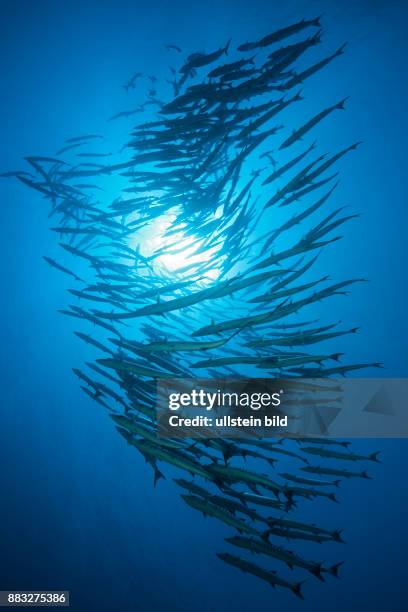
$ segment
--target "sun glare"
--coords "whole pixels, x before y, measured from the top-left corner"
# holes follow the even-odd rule
[[[207,265],[211,257],[215,254],[217,247],[205,248],[205,239],[186,235],[181,230],[166,236],[170,228],[173,220],[169,215],[155,220],[144,230],[140,232],[133,238],[131,246],[135,247],[139,245],[141,254],[145,257],[155,257],[155,263],[168,273],[182,272],[187,267],[191,270],[195,264],[199,273],[202,266],[202,279],[215,280],[219,275],[219,270],[215,267],[208,267]]]

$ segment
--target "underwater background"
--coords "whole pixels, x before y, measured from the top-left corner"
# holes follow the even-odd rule
[[[58,256],[57,237],[49,231],[47,204],[13,180],[1,183],[1,225],[2,265],[1,420],[0,589],[70,589],[73,610],[250,611],[282,606],[287,610],[402,610],[407,606],[406,579],[407,520],[406,443],[402,440],[354,441],[353,450],[364,453],[381,450],[382,464],[372,469],[373,480],[344,482],[339,492],[340,504],[314,504],[313,517],[343,527],[347,544],[336,550],[336,558],[345,560],[340,579],[323,584],[308,579],[303,602],[227,567],[215,557],[226,528],[194,513],[176,495],[171,481],[161,481],[154,490],[150,468],[117,434],[104,411],[82,393],[70,370],[95,354],[72,334],[78,324],[56,312],[66,304],[67,279],[46,266],[41,255]],[[318,305],[319,316],[341,318],[345,326],[361,325],[361,333],[346,340],[349,361],[380,360],[385,366],[382,376],[407,377],[406,268],[406,139],[407,133],[406,28],[408,9],[407,2],[276,2],[271,1],[169,2],[1,2],[2,141],[0,166],[3,170],[19,165],[22,155],[54,152],[65,138],[78,133],[97,133],[105,129],[106,118],[129,105],[121,85],[136,69],[161,76],[169,62],[161,43],[173,42],[188,50],[217,48],[227,39],[246,40],[297,19],[322,15],[327,49],[349,41],[344,57],[307,87],[307,104],[350,96],[347,112],[318,127],[320,146],[364,141],[357,153],[341,162],[341,181],[335,198],[362,215],[345,230],[343,240],[324,254],[324,265],[332,277],[363,276],[371,282],[353,288],[351,298]],[[124,139],[132,121],[108,126]]]

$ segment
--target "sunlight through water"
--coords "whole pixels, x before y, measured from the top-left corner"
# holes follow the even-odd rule
[[[210,248],[206,243],[205,237],[190,236],[185,234],[182,229],[176,232],[168,233],[174,220],[174,215],[166,215],[152,221],[147,230],[138,232],[131,241],[132,248],[140,247],[141,254],[145,257],[154,259],[154,264],[160,267],[166,274],[182,273],[187,267],[190,271],[194,265],[200,273],[200,279],[206,281],[216,280],[221,272],[215,265],[210,265],[218,249],[217,245]]]

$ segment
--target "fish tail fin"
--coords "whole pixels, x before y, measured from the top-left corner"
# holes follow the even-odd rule
[[[225,55],[228,55],[229,48],[231,43],[231,38],[230,38],[224,48],[224,51]]]
[[[340,101],[336,106],[337,109],[344,110],[345,108],[345,103],[349,98],[349,96],[347,96],[347,97]]]
[[[347,44],[347,42],[345,42],[338,48],[336,52],[336,56],[342,55]]]
[[[378,452],[371,453],[369,456],[369,459],[375,462],[381,463],[381,462],[378,458],[379,453],[380,455],[380,451],[376,451]]]
[[[371,478],[367,472],[366,470],[363,470],[360,475],[362,478],[367,479],[371,479]]]
[[[310,569],[310,573],[320,580],[320,581],[325,582],[324,577],[322,574],[322,565],[321,563],[317,563]]]
[[[323,31],[324,30],[320,29],[311,37],[310,42],[313,44],[319,44],[321,41],[321,39]]]
[[[358,141],[349,147],[351,148],[349,149],[353,150],[357,149],[359,146],[359,145],[363,144],[363,141]]]
[[[339,478],[338,480],[334,480],[333,482],[334,486],[339,487],[341,482],[341,481]]]
[[[344,541],[341,535],[343,530],[341,529],[337,529],[339,530],[334,530],[332,533],[332,537],[335,541],[340,543],[344,543]]]
[[[222,453],[225,465],[228,465],[228,462],[231,457],[231,454],[227,451],[223,451]],[[217,458],[212,458],[212,460],[215,459]]]
[[[316,18],[311,20],[310,25],[312,25],[316,27],[321,27],[321,21],[322,15],[320,15]]]
[[[157,483],[160,479],[166,479],[165,475],[156,467],[158,466],[154,466],[154,487],[156,487]]]
[[[302,101],[304,99],[302,95],[303,91],[302,89],[294,96],[293,101]]]
[[[248,59],[248,63],[253,64],[251,65],[255,65],[255,62],[256,54],[252,56]]]
[[[270,466],[273,467],[274,467],[276,461],[277,460],[272,458],[268,458],[266,459]]]
[[[294,594],[298,597],[303,600],[304,598],[304,597],[301,591],[301,587],[303,583],[303,580],[302,582],[294,583],[291,588]]]
[[[328,570],[328,573],[337,578],[339,577],[338,574],[338,570],[341,565],[343,565],[344,562],[343,561],[332,565]]]

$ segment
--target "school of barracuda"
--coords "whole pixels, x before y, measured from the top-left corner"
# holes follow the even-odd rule
[[[303,352],[316,344],[358,331],[308,319],[307,307],[346,292],[359,278],[330,282],[327,276],[311,278],[313,264],[325,248],[339,240],[342,227],[356,215],[327,207],[339,180],[334,164],[359,146],[356,141],[330,155],[316,153],[316,141],[305,142],[315,126],[344,109],[346,99],[334,100],[298,125],[284,126],[285,110],[301,104],[304,84],[343,53],[344,45],[313,63],[307,63],[307,51],[321,44],[322,30],[319,18],[300,21],[233,49],[232,41],[211,53],[191,53],[178,69],[171,67],[172,78],[162,85],[156,77],[135,73],[123,87],[129,97],[150,81],[144,101],[114,115],[110,121],[141,115],[117,161],[103,150],[104,138],[97,133],[69,138],[55,155],[26,157],[29,170],[5,172],[41,194],[51,207],[50,215],[57,220],[52,230],[61,238],[61,259],[43,258],[53,267],[75,279],[72,304],[60,311],[90,326],[89,334],[78,330],[77,336],[102,354],[94,361],[73,370],[84,392],[108,411],[114,426],[127,443],[137,449],[154,470],[154,482],[165,475],[164,463],[182,472],[174,479],[184,501],[193,509],[224,523],[230,531],[225,540],[231,551],[217,554],[222,561],[303,598],[300,581],[289,576],[303,570],[323,582],[328,575],[337,577],[340,562],[330,565],[306,558],[288,548],[288,542],[343,542],[339,526],[318,525],[295,518],[301,504],[315,499],[326,504],[337,500],[334,492],[342,480],[369,477],[365,462],[378,461],[376,452],[366,457],[348,451],[349,442],[330,439],[261,440],[201,439],[193,441],[157,438],[155,399],[157,377],[248,376],[248,364],[261,377],[330,377],[367,367],[380,367],[379,363],[339,364],[340,354],[327,351]],[[183,266],[171,271],[162,264],[163,258],[187,251]],[[155,222],[164,218],[159,245],[145,254]],[[105,180],[120,179],[119,195],[113,200],[104,195]],[[183,57],[181,48],[167,43],[167,52],[175,58]]]

